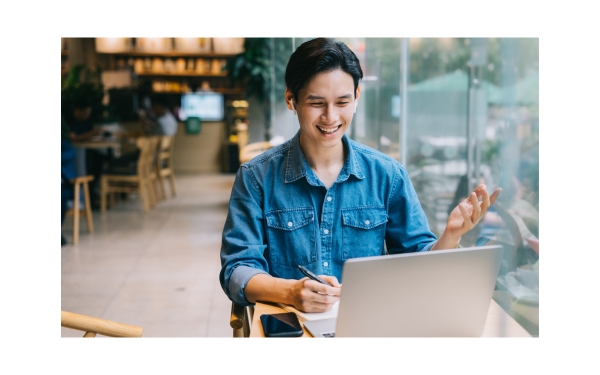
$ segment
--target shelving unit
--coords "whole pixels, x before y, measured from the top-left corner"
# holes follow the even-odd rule
[[[176,51],[129,51],[125,52],[107,53],[101,52],[97,52],[100,54],[108,54],[121,57],[183,57],[206,58],[226,58],[234,56],[234,54],[223,53],[207,52],[198,52]]]
[[[147,77],[156,76],[181,77],[226,77],[226,73],[219,74],[209,73],[199,73],[187,71],[185,72],[158,72],[148,71],[150,72],[145,72],[135,73],[139,76],[149,76]]]
[[[240,88],[215,88],[211,91],[228,95],[241,95],[245,93],[245,90]],[[153,90],[152,94],[165,94],[180,95],[185,93],[187,92],[164,91],[158,92],[154,92]]]
[[[150,94],[165,94],[176,95],[191,91],[197,91],[208,85],[211,91],[223,93],[229,97],[244,94],[244,89],[237,87],[233,87],[225,72],[213,74],[216,64],[221,68],[227,59],[236,54],[210,51],[168,50],[159,51],[155,50],[137,50],[135,38],[131,44],[132,49],[128,51],[112,52],[96,52],[100,55],[109,56],[112,66],[118,69],[128,68],[132,70],[133,74],[141,93]],[[163,69],[169,59],[176,60],[185,59],[185,71],[178,65],[179,70],[175,70],[173,65],[168,66],[168,70]],[[205,64],[201,68],[197,67],[198,63]],[[156,62],[157,58],[162,60],[162,64]],[[160,87],[170,87],[164,90]],[[139,64],[142,59],[144,64]],[[200,63],[199,59],[205,60]],[[215,59],[221,60],[216,63]]]

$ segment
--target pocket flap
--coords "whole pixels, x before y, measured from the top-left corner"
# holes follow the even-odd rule
[[[356,208],[342,209],[343,224],[345,225],[365,229],[371,229],[388,221],[388,219],[385,207],[371,207],[367,208]]]
[[[298,209],[276,210],[265,213],[268,227],[284,230],[292,231],[308,224],[314,220],[314,212],[312,208],[296,208]]]

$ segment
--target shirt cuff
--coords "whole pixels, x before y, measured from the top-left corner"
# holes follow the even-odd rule
[[[418,251],[421,252],[430,251],[433,246],[437,243],[437,239],[436,241],[432,241],[431,243],[427,244],[421,249]]]
[[[262,273],[269,274],[263,270],[251,267],[245,266],[238,266],[233,272],[230,277],[228,286],[229,290],[230,297],[234,302],[243,306],[251,306],[255,304],[249,302],[245,297],[244,290],[248,282],[251,278],[257,274]]]

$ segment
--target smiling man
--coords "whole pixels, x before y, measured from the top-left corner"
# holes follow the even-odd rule
[[[222,236],[220,284],[229,298],[240,305],[250,305],[258,301],[287,303],[305,312],[326,312],[339,300],[343,263],[350,258],[384,255],[387,250],[389,254],[457,248],[462,235],[474,227],[501,192],[499,188],[490,197],[485,186],[481,185],[451,212],[445,232],[437,239],[431,231],[407,172],[398,162],[382,153],[349,139],[345,134],[351,122],[360,98],[359,81],[362,77],[362,69],[356,56],[344,43],[318,37],[303,44],[290,57],[285,74],[287,107],[298,116],[300,130],[293,139],[266,152],[240,167],[232,191],[228,215]],[[297,265],[303,265],[333,286],[328,286],[303,277]]]

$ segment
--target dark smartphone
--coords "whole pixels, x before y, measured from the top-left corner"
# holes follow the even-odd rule
[[[299,337],[303,335],[303,330],[295,313],[282,313],[280,314],[265,314],[260,317],[264,333],[266,337]]]

